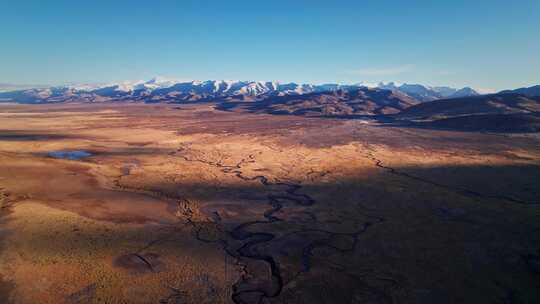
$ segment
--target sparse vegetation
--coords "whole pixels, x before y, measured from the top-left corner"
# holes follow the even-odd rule
[[[515,302],[532,303],[539,301],[536,265],[540,241],[538,237],[540,194],[540,158],[538,134],[489,134],[400,127],[352,120],[215,111],[210,104],[171,106],[166,105],[62,104],[37,106],[3,105],[0,134],[0,185],[2,210],[0,228],[0,296],[8,303],[252,303],[269,303],[497,303],[511,296]],[[89,151],[92,155],[78,160],[49,158],[48,151]]]

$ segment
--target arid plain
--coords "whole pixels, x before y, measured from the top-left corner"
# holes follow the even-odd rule
[[[0,298],[2,303],[540,303],[540,135],[536,134],[494,134],[397,127],[360,119],[336,119],[217,111],[212,104],[170,105],[104,104],[0,105]],[[71,153],[77,150],[83,157],[59,158],[57,152]]]

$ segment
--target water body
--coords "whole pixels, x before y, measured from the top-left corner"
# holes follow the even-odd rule
[[[63,159],[74,160],[78,160],[92,156],[92,153],[82,150],[74,150],[72,151],[57,151],[49,152],[48,155],[49,157]]]

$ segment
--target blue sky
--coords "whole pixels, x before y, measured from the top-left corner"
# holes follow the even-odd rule
[[[368,1],[352,0],[318,1],[314,0],[264,1],[48,1],[0,0],[0,83],[57,84],[69,82],[100,82],[147,79],[157,75],[183,79],[224,79],[292,81],[317,83],[330,82],[346,83],[388,81],[474,87],[486,89],[501,89],[540,84],[540,1]]]

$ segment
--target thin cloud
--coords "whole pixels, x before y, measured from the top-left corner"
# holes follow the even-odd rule
[[[366,76],[392,76],[401,74],[410,71],[414,69],[414,65],[410,64],[406,64],[408,65],[403,65],[390,67],[372,68],[363,68],[355,70],[350,71],[351,74]]]
[[[498,90],[491,88],[481,88],[475,87],[474,89],[481,94],[490,94],[498,92]]]

